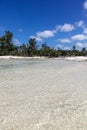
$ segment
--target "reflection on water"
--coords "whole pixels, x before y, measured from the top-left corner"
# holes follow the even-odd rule
[[[87,128],[87,62],[63,61],[63,60],[42,59],[44,60],[37,59],[23,60],[13,60],[9,59],[11,60],[0,60],[0,130],[86,130]]]

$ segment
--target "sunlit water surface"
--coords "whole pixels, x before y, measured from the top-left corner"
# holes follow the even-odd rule
[[[62,60],[47,59],[39,60],[41,59],[21,60],[14,60],[8,59],[10,60],[0,60],[0,130],[87,130],[87,62],[66,61]]]

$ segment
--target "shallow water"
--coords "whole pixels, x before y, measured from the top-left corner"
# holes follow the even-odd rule
[[[14,60],[8,59],[10,60],[0,60],[0,130],[87,130],[87,62],[79,62],[73,61],[57,60],[47,59],[39,60],[41,59],[21,60]]]

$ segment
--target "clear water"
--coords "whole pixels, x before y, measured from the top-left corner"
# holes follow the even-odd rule
[[[79,62],[71,61],[55,60],[49,59],[39,60],[41,59],[35,60],[37,59],[29,60],[13,60],[9,59],[11,60],[0,60],[0,130],[87,130],[87,62]]]

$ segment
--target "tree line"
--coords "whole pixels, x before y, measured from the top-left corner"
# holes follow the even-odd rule
[[[36,40],[33,38],[29,39],[28,43],[26,44],[24,44],[24,43],[19,46],[17,46],[12,42],[13,34],[13,33],[9,31],[5,31],[5,34],[4,35],[0,37],[0,56],[6,55],[21,56],[43,56],[52,57],[67,56],[87,56],[87,51],[85,47],[84,47],[80,50],[77,49],[75,45],[71,47],[73,48],[70,50],[64,50],[58,47],[57,49],[56,47],[56,49],[49,46],[45,43],[42,43],[41,47],[38,46]]]

